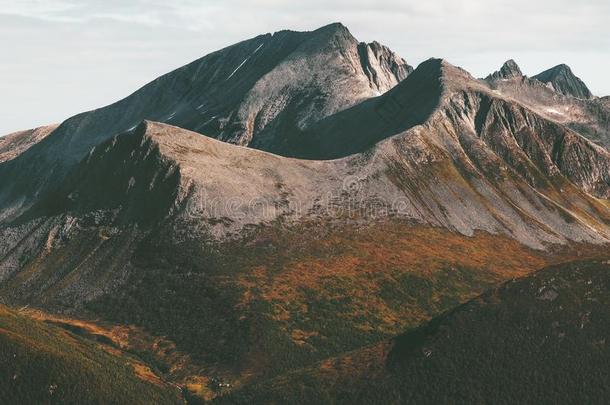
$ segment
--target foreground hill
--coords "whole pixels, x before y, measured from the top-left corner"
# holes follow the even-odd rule
[[[153,375],[145,366],[135,359],[117,355],[118,350],[104,349],[101,345],[80,338],[62,329],[30,318],[17,311],[0,306],[0,387],[0,397],[2,402],[8,404],[66,404],[70,403],[105,404],[180,404],[184,402],[178,389],[164,383]]]
[[[610,393],[610,349],[607,341],[610,330],[610,262],[578,262],[545,269],[529,277],[506,283],[408,333],[389,342],[325,362],[319,367],[293,373],[219,399],[218,403],[282,404],[331,403],[442,404],[475,403],[604,404]]]

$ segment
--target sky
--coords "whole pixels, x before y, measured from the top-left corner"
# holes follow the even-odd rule
[[[77,113],[100,107],[122,98],[159,76],[213,51],[260,34],[284,29],[311,30],[332,22],[343,22],[357,39],[368,42],[376,40],[390,47],[414,66],[431,57],[441,57],[481,78],[498,69],[505,60],[514,58],[526,75],[532,75],[560,63],[566,63],[599,96],[610,95],[610,36],[607,31],[610,18],[610,0],[509,0],[311,0],[307,1],[279,0],[81,0],[0,0],[0,119],[0,134],[61,121]]]

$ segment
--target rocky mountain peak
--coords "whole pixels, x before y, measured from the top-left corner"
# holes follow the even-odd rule
[[[348,49],[356,45],[358,42],[346,26],[340,23],[334,23],[322,27],[310,32],[296,33],[298,35],[303,35],[303,38],[309,43],[306,47],[312,52],[318,52],[333,49]]]
[[[339,22],[335,22],[321,27],[316,30],[318,31],[339,32],[349,32],[349,30],[343,23]]]
[[[514,78],[515,77],[522,77],[523,73],[518,65],[513,59],[509,59],[509,60],[505,62],[499,70],[489,75],[485,80],[491,81]]]
[[[405,60],[387,47],[376,41],[367,44],[363,42],[359,43],[357,48],[361,66],[363,71],[377,91],[382,93],[390,89],[398,82],[402,81],[413,71],[413,67],[408,64]]]
[[[569,66],[565,64],[560,64],[536,75],[533,78],[548,85],[552,85],[554,90],[561,94],[583,99],[588,99],[592,98],[592,94],[583,81],[574,74]]]

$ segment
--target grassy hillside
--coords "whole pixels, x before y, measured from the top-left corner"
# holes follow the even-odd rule
[[[396,339],[325,362],[318,367],[297,371],[219,399],[221,404],[252,403],[278,404],[337,403],[481,404],[485,403],[500,404],[528,403],[545,404],[603,404],[610,398],[610,283],[610,262],[589,261],[551,267],[526,278],[509,282],[435,319],[423,326]]]
[[[143,364],[134,359],[119,355],[118,351],[103,347],[97,343],[83,339],[63,329],[31,318],[15,310],[0,305],[0,402],[8,404],[183,404],[179,390],[162,382]]]
[[[190,353],[201,366],[203,376],[217,377],[238,387],[273,376],[388,339],[416,326],[504,281],[527,274],[565,256],[530,250],[509,238],[482,233],[467,237],[433,228],[415,227],[410,224],[390,220],[368,225],[333,228],[332,224],[305,224],[297,228],[273,227],[257,230],[255,234],[215,249],[201,250],[201,245],[172,247],[182,255],[165,252],[161,246],[172,246],[161,239],[152,238],[149,248],[138,252],[139,261],[132,261],[138,269],[122,290],[90,304],[89,310],[118,324],[137,325],[173,341],[179,350]]]
[[[203,244],[200,240],[175,242],[163,228],[142,242],[133,254],[128,248],[133,242],[129,232],[107,241],[104,233],[92,228],[88,237],[72,238],[44,258],[44,271],[38,271],[39,259],[33,260],[0,289],[1,295],[16,304],[29,304],[47,311],[78,314],[78,320],[100,322],[121,331],[106,334],[114,344],[146,361],[162,379],[187,388],[194,395],[206,399],[300,369],[397,336],[507,280],[523,276],[542,267],[574,257],[574,251],[535,251],[507,237],[480,232],[469,237],[437,228],[418,226],[392,217],[371,223],[315,222],[289,226],[279,223],[253,229],[241,238],[218,245]],[[122,274],[121,286],[85,303],[85,308],[74,309],[72,300],[97,282],[105,280],[113,272]],[[42,293],[34,288],[21,292],[29,271],[36,272],[36,284],[52,286]],[[76,260],[92,247],[94,251],[72,272],[66,261]],[[595,246],[586,248],[575,247],[586,256],[604,249]],[[169,227],[189,229],[176,222]],[[127,268],[121,267],[122,261],[129,261]],[[74,287],[62,289],[69,283]]]

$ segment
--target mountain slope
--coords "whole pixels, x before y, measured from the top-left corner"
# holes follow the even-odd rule
[[[292,373],[219,399],[218,403],[274,404],[279,403],[381,403],[396,404],[479,403],[603,403],[609,394],[608,387],[610,376],[607,366],[610,356],[607,339],[610,316],[609,308],[610,268],[607,262],[579,262],[546,269],[526,278],[509,282],[391,341],[326,361],[318,367]]]
[[[14,299],[72,308],[107,295],[136,271],[133,258],[140,251],[155,250],[164,262],[180,251],[206,262],[219,251],[235,249],[235,241],[251,242],[275,227],[289,231],[305,224],[327,223],[334,229],[351,229],[390,221],[403,227],[405,222],[436,227],[469,237],[481,232],[511,238],[531,248],[548,249],[553,245],[608,243],[610,210],[607,203],[610,154],[571,131],[510,100],[498,96],[464,72],[438,59],[423,63],[410,77],[385,95],[331,117],[319,126],[338,141],[359,137],[369,143],[386,138],[365,153],[330,161],[309,161],[292,159],[216,141],[178,128],[150,122],[98,145],[50,193],[42,194],[17,222],[0,227],[2,237],[0,275],[6,294]],[[247,247],[237,257],[250,255]]]
[[[145,119],[170,123],[236,144],[253,146],[265,150],[283,144],[285,135],[305,128],[325,117],[388,90],[408,75],[413,68],[387,48],[376,43],[360,44],[342,24],[333,24],[311,32],[283,31],[254,38],[215,52],[155,80],[125,99],[109,106],[75,116],[63,122],[55,132],[52,140],[41,142],[27,152],[23,159],[16,159],[0,166],[0,180],[14,178],[0,193],[0,205],[15,210],[23,209],[39,191],[52,186],[49,181],[61,178],[96,145],[122,132],[132,129]]]
[[[31,319],[17,311],[0,306],[0,393],[3,402],[14,404],[36,403],[53,404],[80,403],[151,404],[151,403],[178,404],[184,403],[179,390],[156,379],[147,379],[136,370],[144,371],[145,367],[134,359],[119,356],[97,344],[86,341],[62,329]]]

